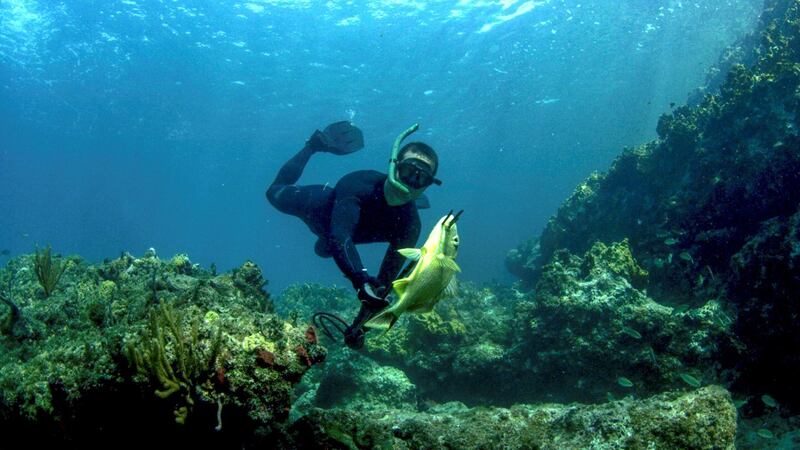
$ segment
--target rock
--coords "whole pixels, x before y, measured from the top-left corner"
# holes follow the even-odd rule
[[[177,291],[181,291],[192,290],[198,285],[199,281],[197,278],[187,275],[179,274],[167,276],[166,284],[170,290]]]
[[[481,448],[530,449],[592,448],[597,449],[638,448],[733,449],[736,430],[736,411],[727,390],[716,386],[710,386],[686,393],[667,393],[643,400],[622,400],[599,405],[559,404],[519,405],[508,408],[442,408],[422,413],[390,409],[361,412],[316,409],[296,422],[292,428],[298,448],[354,448],[475,449]]]
[[[416,387],[400,369],[388,366],[381,366],[372,360],[357,353],[347,350],[343,350],[330,355],[323,372],[314,400],[316,406],[327,408],[341,408],[351,410],[358,410],[382,408],[405,409],[416,409]]]
[[[630,392],[615,382],[620,377],[631,379],[636,395],[652,395],[665,389],[682,387],[680,374],[688,372],[703,373],[707,383],[718,375],[710,369],[722,348],[736,348],[736,341],[731,332],[731,321],[717,302],[710,302],[704,307],[681,314],[674,314],[672,308],[660,305],[632,285],[645,283],[645,274],[631,256],[627,241],[607,246],[598,242],[581,258],[564,251],[556,252],[551,263],[544,267],[534,294],[517,305],[515,342],[510,353],[511,367],[518,367],[512,389],[517,389],[530,400],[543,400],[596,402],[606,398],[607,392],[625,395]]]

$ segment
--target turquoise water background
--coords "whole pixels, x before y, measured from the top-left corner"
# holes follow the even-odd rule
[[[422,212],[424,234],[447,209],[463,209],[461,266],[466,280],[513,280],[502,265],[507,250],[538,233],[563,199],[592,171],[606,169],[621,149],[654,138],[657,118],[705,82],[706,72],[726,46],[751,29],[762,2],[754,0],[719,2],[665,1],[439,1],[326,2],[304,1],[201,2],[165,0],[65,2],[3,0],[0,6],[0,247],[12,255],[31,252],[36,244],[96,261],[127,251],[139,256],[151,246],[163,257],[185,252],[196,262],[226,270],[250,258],[262,266],[272,292],[298,281],[347,284],[333,263],[313,255],[314,236],[295,218],[281,215],[265,202],[263,191],[276,172],[314,130],[336,120],[351,120],[365,131],[366,149],[348,157],[317,155],[300,182],[333,183],[346,172],[366,168],[384,170],[393,137],[412,123],[421,123],[417,137],[440,152],[442,186],[429,189],[432,209]],[[375,272],[384,248],[376,245],[363,249],[366,266]]]

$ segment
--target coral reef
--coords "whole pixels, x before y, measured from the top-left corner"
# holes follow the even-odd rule
[[[147,429],[163,437],[164,441],[199,442],[206,440],[230,446],[283,435],[281,431],[290,408],[294,387],[310,366],[324,359],[326,351],[305,324],[290,324],[274,314],[260,269],[250,261],[227,274],[215,275],[192,264],[185,254],[162,262],[152,250],[139,259],[125,253],[118,258],[93,266],[75,257],[66,257],[59,287],[45,300],[40,294],[34,256],[25,255],[12,259],[0,272],[0,285],[7,286],[2,297],[17,308],[7,308],[0,344],[0,416],[7,432],[40,442],[69,440],[76,442],[117,438],[130,429]],[[146,436],[133,436],[133,441],[150,442]]]
[[[60,288],[45,302],[39,294],[30,256],[15,257],[0,273],[21,313],[16,326],[4,335],[0,379],[4,396],[0,413],[17,434],[39,432],[40,441],[114,439],[131,426],[152,430],[167,442],[246,447],[268,444],[280,448],[397,446],[401,448],[513,448],[581,446],[593,439],[609,447],[650,442],[704,449],[711,438],[727,447],[735,431],[735,416],[725,390],[709,387],[687,393],[674,392],[650,399],[633,400],[669,388],[691,389],[681,374],[690,374],[705,386],[717,376],[705,363],[716,342],[730,337],[718,303],[680,313],[655,303],[633,285],[646,286],[647,276],[634,260],[626,241],[608,246],[598,244],[580,258],[565,252],[545,270],[535,297],[503,286],[480,287],[466,284],[458,298],[439,303],[436,313],[408,317],[387,335],[370,337],[362,354],[337,346],[325,365],[315,366],[325,355],[314,330],[298,318],[323,307],[345,315],[354,311],[352,293],[338,289],[304,285],[287,289],[275,308],[294,318],[287,321],[273,314],[259,269],[250,262],[227,274],[213,275],[192,264],[127,255],[93,267],[71,256]],[[509,408],[466,407],[461,403],[444,403],[459,398],[471,403],[510,404],[525,401],[579,400],[606,401],[609,393],[624,400],[593,406],[559,405],[519,405]],[[601,438],[591,437],[599,423],[609,424]],[[631,388],[618,384],[620,375],[630,380]],[[609,377],[587,377],[604,369]],[[60,324],[58,334],[46,328]],[[649,361],[655,353],[659,359],[655,366]],[[150,442],[144,435],[133,441]]]
[[[718,386],[710,386],[692,392],[663,394],[643,401],[626,400],[591,406],[572,404],[517,405],[510,408],[467,408],[458,402],[438,405],[424,412],[390,409],[370,411],[329,410],[315,409],[292,426],[299,448],[345,448],[474,449],[485,448],[528,449],[593,448],[597,449],[638,448],[733,449],[736,430],[736,411],[727,392]]]

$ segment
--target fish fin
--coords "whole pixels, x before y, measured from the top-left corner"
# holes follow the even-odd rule
[[[419,260],[422,254],[422,250],[415,248],[405,248],[397,250],[401,255],[407,258],[415,261]]]
[[[393,309],[394,308],[389,308],[367,321],[364,325],[365,328],[380,329],[387,331],[391,329],[396,322],[399,316]]]
[[[458,294],[458,284],[457,280],[455,276],[453,276],[450,281],[446,287],[444,291],[444,296],[449,297],[456,297]]]
[[[461,268],[459,266],[453,259],[446,257],[442,259],[442,265],[443,265],[447,268],[456,272],[461,272]]]
[[[407,278],[400,278],[402,279],[395,280],[392,284],[392,286],[398,297],[402,297],[403,293],[404,294],[409,283],[409,279]]]

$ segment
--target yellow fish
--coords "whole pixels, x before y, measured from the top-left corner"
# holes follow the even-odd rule
[[[397,250],[400,254],[416,262],[410,274],[394,281],[392,287],[398,301],[365,323],[364,327],[388,330],[394,325],[400,315],[405,312],[414,313],[426,313],[431,311],[437,302],[446,296],[453,296],[456,292],[456,284],[455,273],[462,271],[455,261],[458,252],[459,238],[456,223],[463,211],[454,215],[450,212],[439,220],[421,248],[408,248]]]

